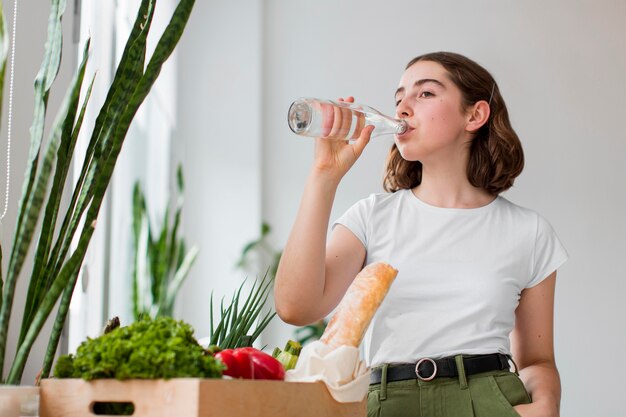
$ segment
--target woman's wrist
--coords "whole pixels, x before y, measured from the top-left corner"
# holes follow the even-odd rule
[[[309,181],[314,183],[322,187],[328,191],[332,191],[336,190],[343,177],[346,174],[337,172],[333,170],[315,166],[311,169],[309,177]]]

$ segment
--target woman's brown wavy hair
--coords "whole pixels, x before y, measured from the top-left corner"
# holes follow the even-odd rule
[[[450,78],[462,93],[463,108],[467,108],[480,100],[484,100],[490,103],[490,115],[488,120],[475,134],[470,146],[467,174],[470,183],[474,186],[483,188],[494,196],[510,188],[524,167],[524,156],[522,146],[518,137],[511,125],[504,100],[494,79],[489,72],[477,63],[462,55],[448,52],[435,52],[416,57],[407,64],[406,69],[421,61],[430,61],[438,63],[446,69]],[[383,187],[388,192],[414,188],[421,183],[422,165],[420,161],[408,161],[403,158],[394,143],[389,153]]]

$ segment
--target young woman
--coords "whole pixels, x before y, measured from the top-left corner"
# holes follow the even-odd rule
[[[316,139],[314,163],[307,181],[298,213],[280,263],[275,286],[276,311],[283,320],[298,326],[310,323],[327,316],[340,301],[352,280],[365,265],[382,260],[400,271],[364,338],[364,358],[373,369],[368,402],[369,416],[463,417],[559,416],[560,382],[553,351],[553,311],[556,271],[568,256],[549,223],[534,211],[515,205],[498,194],[511,187],[523,168],[523,150],[510,124],[505,103],[492,76],[476,62],[458,54],[442,52],[420,56],[408,63],[396,92],[396,115],[408,122],[407,132],[397,136],[388,158],[384,187],[387,193],[375,194],[358,202],[334,223],[329,241],[326,236],[333,199],[339,183],[367,146],[373,127],[366,127],[354,143],[328,138]],[[335,117],[335,124],[346,123],[347,118]]]

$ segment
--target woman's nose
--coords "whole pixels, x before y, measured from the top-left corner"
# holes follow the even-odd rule
[[[396,113],[397,117],[401,118],[405,118],[410,117],[413,113],[412,114],[412,110],[407,104],[406,105],[404,100],[397,105],[396,109]]]

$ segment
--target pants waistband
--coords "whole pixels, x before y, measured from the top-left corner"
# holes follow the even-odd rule
[[[370,380],[370,384],[377,384],[383,381],[389,382],[416,379],[420,379],[426,381],[441,377],[456,377],[460,375],[459,368],[461,365],[463,376],[470,375],[493,371],[510,369],[509,360],[509,356],[497,353],[495,354],[449,357],[437,359],[423,358],[416,363],[406,364],[389,365],[373,369],[371,375]]]

